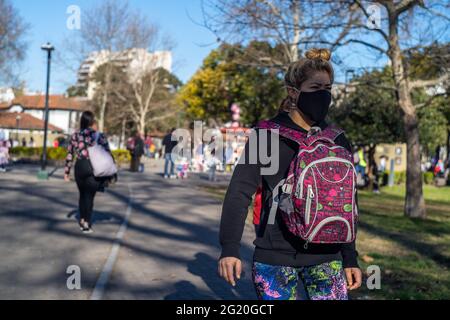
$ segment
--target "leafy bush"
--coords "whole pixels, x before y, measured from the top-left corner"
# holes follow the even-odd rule
[[[131,156],[128,150],[115,150],[111,152],[115,160],[118,164],[129,163],[131,160]]]
[[[402,184],[406,182],[406,171],[402,171],[400,172],[394,172],[394,184],[398,185]],[[424,172],[422,173],[423,181],[425,184],[429,185],[433,184],[434,180],[434,174],[431,172]],[[383,178],[386,180],[386,185],[388,180],[389,175],[389,171],[386,171]]]
[[[41,147],[34,148],[30,147],[15,147],[10,149],[11,155],[19,159],[39,160],[42,154],[43,148]],[[50,160],[60,161],[65,160],[67,153],[66,148],[62,147],[55,148],[51,147],[52,148],[47,148],[47,159]],[[126,150],[113,150],[112,153],[117,163],[130,163],[131,159],[130,153]]]
[[[431,172],[427,172],[423,173],[423,180],[425,184],[429,184],[429,185],[433,184],[434,178],[434,174]]]
[[[406,182],[406,171],[402,171],[398,172],[394,172],[394,183],[398,185]]]
[[[38,160],[41,156],[43,151],[42,147],[33,148],[31,147],[13,147],[10,151],[13,156],[20,159]],[[47,159],[50,160],[61,161],[65,159],[67,155],[67,149],[60,147],[56,148],[50,147],[52,148],[47,148]]]

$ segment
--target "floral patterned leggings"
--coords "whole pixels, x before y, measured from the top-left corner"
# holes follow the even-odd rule
[[[260,300],[348,300],[346,282],[341,261],[333,261],[318,265],[298,268],[281,266],[275,266],[254,262],[253,267],[253,280],[258,298]],[[304,289],[302,295],[302,285]]]

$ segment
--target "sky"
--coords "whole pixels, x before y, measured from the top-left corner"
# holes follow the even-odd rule
[[[218,45],[214,35],[196,22],[201,22],[201,0],[128,0],[131,8],[138,10],[152,22],[159,26],[163,34],[168,34],[175,41],[176,46],[173,52],[174,66],[172,71],[185,83],[191,78],[201,65],[204,58]],[[45,88],[46,70],[46,54],[40,49],[42,44],[50,41],[60,53],[64,49],[65,39],[70,38],[72,31],[76,37],[77,30],[68,30],[67,25],[68,14],[67,10],[69,6],[76,5],[81,9],[81,27],[83,27],[83,12],[99,4],[103,0],[11,0],[25,22],[29,24],[30,28],[26,37],[29,44],[25,61],[22,64],[19,74],[20,79],[25,81],[27,89],[32,92],[39,91],[43,92]],[[343,62],[338,68],[335,64],[337,82],[343,82],[347,68],[360,69],[384,66],[387,62],[386,57],[379,59],[374,59],[374,55],[365,49],[359,51],[350,46],[339,51],[339,57]],[[65,92],[68,87],[76,83],[76,71],[68,72],[59,62],[52,64],[51,92],[61,94]],[[446,36],[447,41],[450,36],[448,32]],[[78,66],[73,66],[74,71]]]
[[[176,46],[173,51],[174,67],[173,72],[185,83],[201,65],[203,60],[211,50],[218,46],[212,33],[193,21],[201,22],[201,9],[200,0],[129,0],[131,7],[140,11],[148,17],[150,21],[160,26],[162,32],[175,40]],[[44,91],[46,76],[46,54],[40,48],[43,43],[51,42],[57,50],[64,46],[64,38],[72,32],[79,32],[75,30],[68,30],[65,23],[70,15],[66,13],[69,6],[76,5],[81,8],[81,27],[83,22],[83,10],[87,10],[102,0],[11,0],[25,22],[29,24],[30,28],[26,37],[29,44],[26,58],[21,67],[20,78],[25,80],[27,89],[31,91]],[[52,67],[51,93],[64,93],[67,87],[76,82],[76,73],[69,74],[56,62]]]

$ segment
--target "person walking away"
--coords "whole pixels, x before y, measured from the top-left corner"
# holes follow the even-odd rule
[[[8,165],[9,161],[9,153],[8,142],[4,140],[0,140],[0,172],[6,172],[6,166]]]
[[[27,145],[27,143],[25,137],[24,138],[23,136],[22,141],[21,143],[22,147],[26,147]]]
[[[355,246],[357,215],[357,198],[351,145],[342,130],[328,125],[325,119],[332,100],[331,91],[335,73],[330,62],[331,53],[325,49],[312,49],[302,58],[290,66],[285,77],[287,95],[282,104],[278,115],[271,120],[261,122],[255,130],[256,143],[247,142],[241,159],[236,166],[223,203],[220,231],[220,242],[222,251],[218,265],[218,274],[234,287],[243,270],[240,255],[240,244],[252,197],[259,185],[262,185],[262,213],[255,245],[252,277],[258,299],[265,300],[309,299],[314,300],[348,300],[348,291],[361,287],[362,273],[358,266]],[[259,157],[272,152],[270,169],[266,158]],[[274,151],[271,146],[272,139],[279,139]],[[267,130],[265,134],[259,134],[260,130]]]
[[[140,162],[141,164],[141,158],[144,154],[145,153],[144,146],[144,141],[142,137],[141,133],[137,132],[134,138],[134,147],[131,153],[131,158],[130,171],[133,172],[139,172]]]
[[[74,173],[76,182],[79,192],[79,208],[80,218],[79,222],[80,230],[84,233],[92,233],[92,214],[94,205],[94,201],[97,191],[102,188],[105,178],[95,178],[92,166],[90,162],[88,148],[93,146],[96,143],[111,153],[107,138],[101,133],[97,132],[97,125],[94,114],[90,111],[86,111],[81,115],[80,122],[80,129],[72,134],[70,141],[67,148],[68,152],[65,165],[65,181],[70,181],[70,174],[74,160],[76,160],[74,168]]]
[[[175,167],[174,158],[172,154],[173,150],[176,146],[178,143],[178,141],[172,141],[172,134],[174,133],[175,129],[173,127],[163,139],[162,143],[164,151],[164,157],[165,161],[164,168],[164,178],[167,179],[171,179],[175,177],[174,175],[174,171]],[[170,166],[170,171],[169,169]]]

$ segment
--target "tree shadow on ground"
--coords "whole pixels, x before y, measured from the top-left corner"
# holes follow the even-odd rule
[[[408,233],[400,234],[402,233],[391,232],[370,224],[363,221],[359,221],[359,227],[369,233],[375,236],[384,238],[392,240],[430,259],[434,261],[442,267],[447,268],[450,266],[450,258],[444,255],[440,251],[440,246],[426,243],[417,238],[417,235],[413,233]]]
[[[243,272],[241,280],[237,281],[237,285],[233,288],[230,284],[227,283],[217,275],[217,260],[210,256],[204,253],[197,253],[194,260],[188,262],[187,267],[190,273],[201,278],[213,295],[201,293],[192,283],[184,280],[177,282],[174,286],[175,291],[163,298],[166,300],[197,299],[196,295],[201,299],[239,300],[246,300],[257,299],[254,291],[252,282],[248,273]]]
[[[101,224],[116,224],[121,225],[124,220],[122,216],[108,212],[104,212],[96,210],[94,210],[92,214],[92,222],[91,220],[92,225]],[[69,219],[73,218],[77,223],[80,219],[80,215],[78,209],[70,211],[67,215],[68,220]]]

